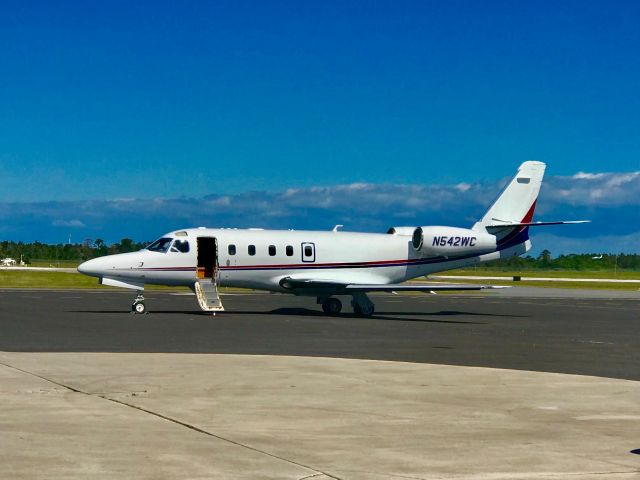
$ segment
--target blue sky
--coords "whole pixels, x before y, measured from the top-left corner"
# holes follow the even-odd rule
[[[548,174],[570,179],[578,172],[621,174],[640,171],[640,28],[640,3],[632,1],[492,2],[101,2],[88,2],[20,2],[4,5],[0,23],[0,174],[3,179],[0,194],[0,237],[30,240],[39,233],[44,241],[55,241],[72,230],[75,236],[116,238],[139,235],[149,239],[165,230],[158,221],[134,232],[118,231],[113,222],[91,227],[75,208],[90,201],[142,200],[191,199],[196,205],[209,195],[245,196],[252,192],[271,198],[288,190],[365,183],[371,185],[455,185],[461,182],[494,184],[513,172],[524,159],[538,159],[549,163]],[[63,204],[60,212],[44,217],[15,218],[16,206]],[[622,233],[603,223],[599,234],[632,235],[640,228]],[[209,225],[232,219],[204,211]],[[250,212],[234,220],[239,226],[256,223]],[[163,222],[171,226],[181,217],[174,212],[166,212]],[[310,228],[324,228],[323,219],[301,223]],[[395,217],[397,211],[375,216],[376,220]],[[637,221],[637,209],[627,203],[625,207]],[[32,219],[39,228],[24,227]],[[365,218],[357,226],[373,224]],[[558,214],[574,214],[568,208]]]

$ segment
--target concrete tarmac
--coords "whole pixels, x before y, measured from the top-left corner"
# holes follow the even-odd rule
[[[633,296],[591,298],[546,290],[512,294],[374,296],[378,312],[373,318],[325,317],[312,299],[263,294],[226,295],[223,300],[228,311],[215,317],[198,312],[194,296],[148,292],[149,315],[135,316],[127,312],[132,295],[108,291],[0,291],[0,478],[27,479],[141,478],[146,479],[421,479],[640,479],[640,382],[639,300]]]

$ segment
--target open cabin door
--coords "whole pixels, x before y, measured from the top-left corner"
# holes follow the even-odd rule
[[[218,252],[217,239],[214,237],[197,237],[197,279],[215,279],[217,274],[218,266]]]
[[[202,310],[215,312],[225,310],[219,296],[217,281],[218,275],[218,246],[216,237],[197,237],[197,261],[195,291],[200,306]]]

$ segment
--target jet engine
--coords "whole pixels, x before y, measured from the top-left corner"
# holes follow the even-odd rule
[[[496,237],[488,233],[469,229],[441,226],[424,226],[422,227],[392,227],[387,233],[395,235],[411,236],[413,249],[425,256],[438,256],[451,257],[469,254],[482,254],[496,250]]]
[[[423,240],[422,227],[406,226],[402,226],[400,227],[391,227],[386,233],[389,234],[403,236],[411,236],[413,248],[418,251],[421,249]]]
[[[414,248],[417,243],[421,244],[419,250],[423,255],[452,257],[467,254],[481,254],[495,251],[496,247],[496,237],[488,233],[469,229],[439,226],[427,226],[423,227],[419,227],[421,231],[421,242],[416,242],[414,233]]]

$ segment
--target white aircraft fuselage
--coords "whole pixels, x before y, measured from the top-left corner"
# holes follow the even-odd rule
[[[291,292],[280,283],[284,277],[305,278],[311,276],[316,280],[363,284],[381,284],[400,283],[435,272],[458,268],[476,263],[525,253],[530,245],[525,242],[497,251],[494,238],[486,238],[483,244],[478,243],[479,232],[448,227],[428,227],[443,234],[437,237],[452,238],[451,246],[446,245],[419,252],[413,248],[411,235],[357,233],[353,232],[192,228],[166,234],[167,244],[172,245],[174,241],[188,242],[188,251],[184,252],[170,247],[164,251],[143,250],[136,252],[107,256],[88,261],[79,268],[82,273],[120,281],[130,284],[132,288],[139,288],[145,284],[192,286],[196,280],[198,238],[216,238],[218,247],[218,261],[217,282],[220,286],[257,289],[280,292]],[[455,251],[455,242],[471,243],[475,240],[476,245]],[[253,256],[248,252],[251,246],[255,248]],[[314,295],[312,291],[294,293]]]
[[[315,231],[191,228],[168,233],[141,251],[107,256],[87,261],[77,268],[83,274],[99,277],[101,284],[135,289],[141,292],[146,284],[189,286],[195,290],[202,310],[218,311],[223,309],[217,290],[219,286],[247,288],[317,297],[326,313],[337,314],[343,306],[334,296],[351,295],[355,313],[367,315],[373,314],[373,305],[365,292],[410,290],[423,291],[454,290],[475,290],[489,287],[467,285],[407,284],[402,283],[432,273],[468,266],[482,262],[521,255],[530,250],[529,227],[570,222],[531,222],[545,167],[543,163],[530,161],[522,164],[516,175],[481,219],[470,228],[439,226],[393,227],[385,234],[332,231]],[[132,306],[138,314],[146,311],[141,293]]]

